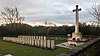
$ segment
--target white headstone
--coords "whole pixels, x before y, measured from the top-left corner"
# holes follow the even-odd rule
[[[26,39],[26,44],[28,44],[28,37],[26,36],[25,35]]]
[[[39,36],[38,39],[38,47],[40,47],[40,40],[41,36]]]
[[[35,46],[37,46],[37,45],[38,41],[37,43],[38,37],[37,35],[35,38]]]
[[[32,42],[33,36],[31,36],[31,44],[29,45],[32,45]]]
[[[41,47],[43,47],[43,39],[40,40]]]
[[[33,35],[32,38],[32,44],[33,46],[35,41],[33,40],[35,40]]]
[[[55,48],[55,44],[54,40],[51,40],[51,49],[54,49]]]
[[[26,35],[26,44],[28,44],[28,37]]]
[[[21,44],[23,44],[23,37],[21,37]]]
[[[46,40],[46,36],[44,36],[44,40]]]
[[[29,45],[31,45],[31,40],[32,40],[30,35],[29,38]]]
[[[26,38],[27,37],[23,36],[24,42],[25,45],[26,43]]]
[[[17,41],[15,37],[14,40],[15,44]]]
[[[28,40],[28,45],[30,45],[30,36],[27,36]]]
[[[38,39],[36,39],[36,46],[38,46]]]
[[[27,44],[29,44],[29,37],[27,35]]]
[[[34,39],[36,39],[36,36],[33,36]]]
[[[22,36],[22,44],[25,44],[25,38],[26,37]]]
[[[37,45],[39,48],[39,39],[37,39]]]
[[[6,37],[3,37],[3,40],[6,40]]]
[[[40,44],[41,47],[43,47],[43,37],[41,37]]]
[[[16,38],[17,43],[20,41],[18,40],[20,39]]]
[[[21,43],[21,37],[19,37],[19,43]]]
[[[16,38],[13,38],[13,42],[17,43],[15,42],[17,42]]]
[[[36,40],[35,38],[35,47],[37,45]]]
[[[50,49],[50,42],[51,44],[50,40],[47,40],[47,48]]]
[[[47,44],[46,46],[47,41],[45,40],[43,40],[43,47],[46,48]]]
[[[18,36],[19,42],[20,44],[21,42],[21,36]]]

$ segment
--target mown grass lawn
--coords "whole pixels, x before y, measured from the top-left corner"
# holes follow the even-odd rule
[[[53,51],[39,48],[27,46],[26,45],[22,45],[13,43],[6,42],[1,39],[0,40],[0,54],[4,54],[3,55],[11,53],[9,54],[12,54],[14,56],[54,56],[59,55],[59,54],[64,52],[68,50],[68,49],[57,47],[55,48],[57,49]]]

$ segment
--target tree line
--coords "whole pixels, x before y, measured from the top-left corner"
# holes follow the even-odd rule
[[[0,28],[0,36],[12,36],[25,35],[63,35],[72,34],[73,31],[74,33],[74,26],[58,26],[60,27],[56,26],[52,27],[40,26],[35,26],[33,27],[27,24],[13,23],[15,24],[11,24],[1,25]],[[91,26],[89,25],[85,25],[81,24],[79,28],[81,33],[84,35],[100,35],[100,27]]]

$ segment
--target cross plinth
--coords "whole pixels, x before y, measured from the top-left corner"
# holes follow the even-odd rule
[[[79,11],[81,11],[81,7],[79,10],[78,5],[76,5],[76,9],[72,11],[75,12],[76,12],[75,23],[75,31],[76,32],[72,33],[72,38],[79,38],[81,41],[82,35],[79,31]]]

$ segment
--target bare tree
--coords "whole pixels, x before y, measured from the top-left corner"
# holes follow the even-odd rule
[[[7,23],[5,24],[14,23],[22,23],[24,19],[24,17],[21,17],[17,8],[11,8],[7,7],[7,9],[6,7],[4,11],[1,11],[1,19],[5,21]]]
[[[100,24],[100,3],[98,4],[94,4],[91,6],[91,10],[88,12],[97,20],[93,22]]]

